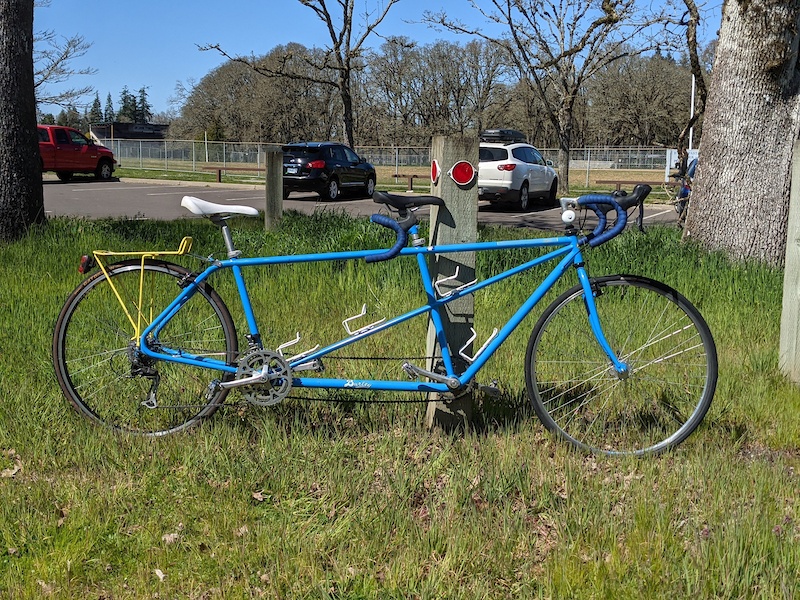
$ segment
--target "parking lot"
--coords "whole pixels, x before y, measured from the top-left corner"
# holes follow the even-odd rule
[[[183,196],[189,195],[217,203],[247,205],[263,210],[265,205],[264,185],[237,185],[127,179],[104,182],[88,177],[76,178],[68,184],[47,177],[44,182],[45,211],[48,216],[76,216],[88,218],[122,217],[144,219],[171,219],[190,216],[179,204]],[[562,229],[559,209],[536,209],[526,212],[497,208],[481,203],[478,217],[479,223],[550,230]],[[324,202],[314,193],[304,194],[293,193],[284,203],[284,210],[294,210],[308,214],[321,210],[342,210],[355,216],[368,216],[381,210],[371,199],[347,198],[334,202]],[[645,222],[675,222],[675,215],[671,206],[655,205],[646,207]]]

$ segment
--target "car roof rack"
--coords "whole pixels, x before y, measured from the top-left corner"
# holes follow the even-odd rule
[[[527,140],[525,134],[517,130],[509,129],[489,129],[481,132],[480,136],[480,141],[487,142],[492,142],[496,143],[500,142],[507,143],[513,143],[526,142]]]

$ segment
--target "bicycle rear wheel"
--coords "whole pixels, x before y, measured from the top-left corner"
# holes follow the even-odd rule
[[[615,275],[591,280],[601,326],[612,348],[629,368],[627,379],[619,377],[590,330],[582,286],[577,286],[564,293],[549,306],[535,326],[528,345],[525,370],[528,393],[537,416],[548,429],[579,448],[597,453],[643,455],[664,451],[680,443],[695,430],[707,412],[714,393],[718,374],[716,350],[710,330],[698,310],[676,291],[662,283],[639,276]]]
[[[214,413],[229,392],[209,385],[217,373],[207,369],[151,359],[139,353],[132,324],[122,308],[109,279],[133,318],[140,314],[147,325],[180,293],[179,285],[191,274],[184,267],[161,261],[146,261],[144,278],[140,279],[142,267],[140,259],[113,264],[108,270],[108,277],[101,271],[86,279],[67,300],[58,319],[54,333],[52,355],[59,385],[75,409],[90,420],[114,429],[152,436],[164,435],[185,429]],[[158,336],[162,343],[197,355],[217,358],[233,365],[236,360],[238,343],[234,325],[226,306],[210,285],[203,283]],[[142,306],[138,306],[140,280],[143,284]]]

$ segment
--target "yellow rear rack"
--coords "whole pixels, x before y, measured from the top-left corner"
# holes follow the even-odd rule
[[[144,315],[142,310],[144,291],[144,265],[147,260],[167,256],[181,256],[189,253],[194,239],[186,235],[181,241],[177,250],[173,251],[124,251],[94,250],[92,253],[99,267],[106,277],[116,297],[134,330],[132,340],[138,341],[144,328],[150,323],[155,316],[151,302],[150,305],[150,315]],[[109,263],[105,261],[109,257],[121,257],[123,256],[140,257],[141,262],[140,277],[138,289],[138,303],[135,310],[136,314],[135,319],[109,275]]]

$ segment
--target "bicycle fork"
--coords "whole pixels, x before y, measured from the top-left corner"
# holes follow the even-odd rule
[[[577,262],[576,267],[579,281],[584,291],[584,301],[590,326],[596,340],[610,361],[615,371],[617,378],[621,380],[627,379],[630,374],[628,364],[620,360],[610,345],[603,331],[600,321],[595,300],[597,289],[593,286],[591,281],[582,262]]]

